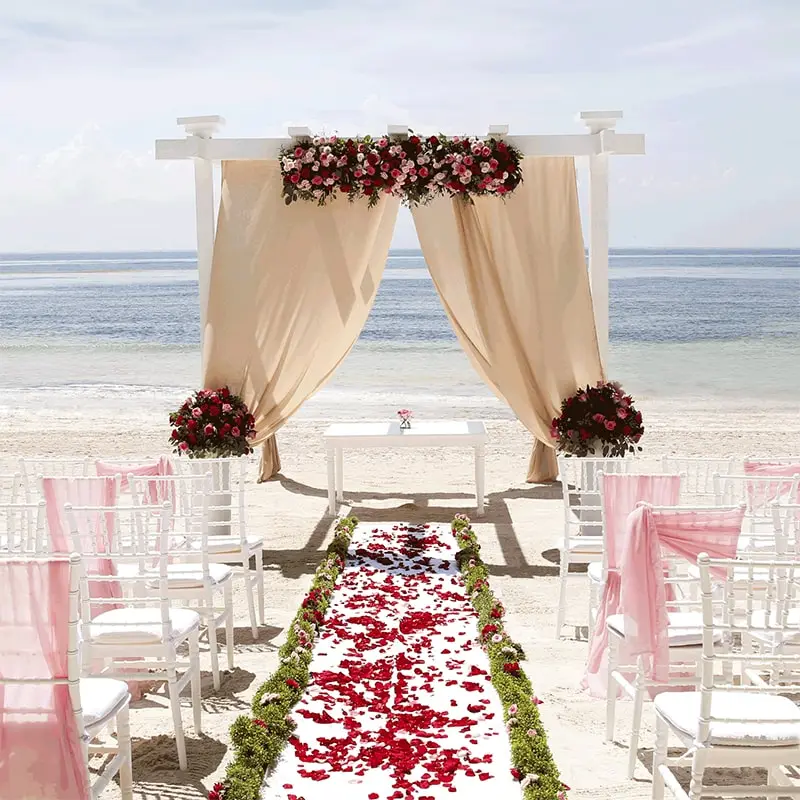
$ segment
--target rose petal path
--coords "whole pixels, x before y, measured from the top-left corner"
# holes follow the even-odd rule
[[[448,526],[360,525],[352,537],[347,562],[333,595],[311,665],[311,682],[292,714],[298,726],[275,770],[265,778],[261,800],[438,800],[446,798],[520,797],[519,784],[511,776],[510,752],[500,701],[490,682],[488,659],[477,641],[477,615],[468,598],[455,561],[457,546]]]

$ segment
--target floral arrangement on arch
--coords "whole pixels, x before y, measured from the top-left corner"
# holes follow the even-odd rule
[[[635,408],[632,397],[626,394],[618,382],[598,382],[596,386],[579,389],[576,393],[562,402],[560,415],[552,420],[550,435],[556,441],[556,449],[568,456],[601,455],[605,457],[619,457],[642,449],[638,444],[644,432],[641,413]]]
[[[513,145],[496,138],[431,136],[421,137],[411,133],[408,137],[370,137],[341,138],[336,136],[302,139],[282,149],[279,158],[283,181],[283,192],[287,205],[299,200],[309,201],[324,205],[340,193],[352,200],[365,196],[374,207],[382,194],[397,196],[408,206],[427,203],[436,196],[465,197],[486,195],[503,196],[513,191],[522,181],[521,164],[522,154]]]
[[[250,441],[255,435],[254,418],[244,401],[225,387],[215,390],[201,390],[189,397],[177,411],[170,414],[169,419],[172,429],[170,440],[174,451],[180,455],[186,455],[190,458],[216,458],[246,455],[253,452]]]

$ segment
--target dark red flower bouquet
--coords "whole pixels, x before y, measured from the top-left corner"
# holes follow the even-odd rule
[[[596,386],[579,389],[576,393],[562,402],[560,416],[553,419],[551,426],[551,437],[556,440],[556,449],[568,456],[589,456],[618,457],[643,449],[637,445],[644,431],[641,413],[634,408],[632,396],[626,394],[618,382],[599,382]]]
[[[217,390],[200,390],[186,400],[178,411],[171,413],[169,418],[172,430],[170,439],[174,452],[194,458],[217,458],[246,455],[253,452],[250,441],[255,435],[254,418],[241,398],[231,393],[227,386]]]

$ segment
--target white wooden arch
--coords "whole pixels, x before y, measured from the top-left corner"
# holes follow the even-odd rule
[[[527,156],[562,156],[589,157],[589,273],[595,320],[603,365],[607,365],[609,324],[608,297],[609,229],[609,155],[640,155],[645,153],[645,138],[643,134],[616,133],[615,125],[623,116],[622,111],[589,111],[579,114],[589,132],[577,134],[549,135],[508,135],[508,125],[489,126],[488,134],[506,139]],[[216,222],[214,186],[214,163],[226,160],[263,160],[276,159],[281,148],[297,138],[312,135],[307,127],[290,127],[286,138],[224,139],[213,136],[226,122],[221,116],[178,117],[177,123],[184,128],[186,138],[155,141],[155,158],[161,160],[193,159],[195,174],[197,246],[201,315],[201,332],[205,331],[205,310],[207,306]],[[391,135],[407,135],[408,125],[389,125],[387,132]]]

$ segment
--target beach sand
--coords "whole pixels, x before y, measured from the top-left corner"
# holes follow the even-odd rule
[[[631,703],[619,703],[617,744],[604,743],[605,704],[582,693],[579,688],[587,646],[579,626],[586,623],[587,586],[584,574],[570,576],[568,620],[576,636],[556,641],[553,628],[557,593],[557,557],[552,548],[563,527],[559,485],[533,486],[524,482],[532,439],[516,421],[487,422],[489,441],[486,455],[487,515],[475,521],[485,560],[491,567],[493,587],[507,607],[509,633],[523,645],[528,658],[524,666],[544,704],[540,707],[550,744],[572,798],[650,798],[650,750],[644,751],[635,782],[625,779],[626,748]],[[168,705],[161,690],[134,705],[131,716],[134,745],[135,797],[139,800],[170,800],[206,797],[208,788],[222,777],[230,754],[228,728],[238,714],[247,713],[254,690],[277,666],[277,650],[327,544],[332,526],[327,511],[325,459],[322,437],[327,421],[291,421],[278,436],[283,464],[282,477],[250,488],[248,503],[251,529],[265,538],[267,624],[256,643],[251,639],[242,591],[237,581],[236,671],[225,674],[221,692],[212,691],[207,657],[204,653],[204,732],[200,738],[192,733],[189,699],[183,700],[189,763],[188,773],[178,772]],[[455,511],[473,512],[473,463],[469,450],[410,450],[346,452],[344,464],[345,499],[353,513],[366,521],[449,521]],[[646,400],[639,402],[647,428],[644,455],[800,455],[800,409],[781,404],[713,401]],[[0,425],[0,473],[16,470],[16,457],[40,455],[150,455],[164,452],[167,424],[131,423],[117,416],[91,417],[43,410],[40,414],[17,412]],[[641,747],[653,747],[652,710],[646,707]],[[116,785],[103,796],[119,797]]]

